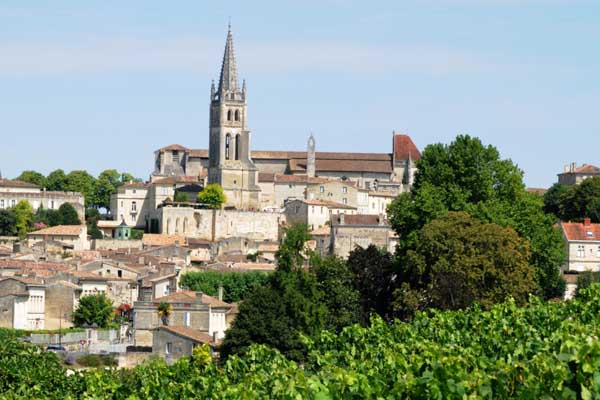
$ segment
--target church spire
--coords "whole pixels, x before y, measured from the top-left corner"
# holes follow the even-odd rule
[[[225,49],[223,58],[218,90],[219,94],[236,94],[239,92],[238,88],[237,69],[233,45],[233,39],[231,31],[231,26],[229,25]]]

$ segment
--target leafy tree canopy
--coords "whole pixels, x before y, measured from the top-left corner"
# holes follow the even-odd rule
[[[502,160],[497,150],[492,146],[484,146],[479,139],[464,135],[458,137],[449,145],[436,144],[427,146],[417,164],[418,170],[411,192],[400,195],[389,207],[388,212],[391,224],[401,237],[398,252],[398,259],[405,259],[408,250],[415,247],[420,229],[430,221],[444,216],[450,211],[464,211],[475,217],[487,222],[493,222],[504,227],[509,226],[530,242],[530,263],[535,269],[535,277],[541,294],[547,298],[560,296],[564,290],[564,282],[560,275],[560,267],[564,259],[564,250],[560,232],[553,228],[553,218],[544,213],[541,199],[525,191],[521,171],[509,160]]]
[[[544,196],[544,209],[548,212],[552,213],[561,220],[566,221],[580,221],[585,218],[589,218],[596,223],[600,222],[600,176],[589,178],[577,185],[569,186],[558,184],[553,185]]]
[[[33,225],[33,220],[34,214],[33,209],[30,203],[26,200],[21,200],[12,208],[15,218],[15,227],[19,237],[24,238],[28,232],[32,229]]]
[[[0,209],[0,236],[13,236],[17,234],[16,227],[16,217],[12,209]]]
[[[276,253],[277,265],[278,270],[287,272],[303,268],[302,267],[306,256],[308,256],[306,247],[306,243],[311,237],[306,224],[298,224],[284,229],[284,233],[285,239]]]
[[[28,182],[39,186],[43,188],[47,186],[47,181],[45,176],[39,172],[30,170],[26,170],[21,173],[16,179],[20,181]]]
[[[80,225],[81,223],[77,212],[73,206],[69,203],[63,203],[57,210],[60,217],[60,223],[63,225]]]
[[[73,313],[73,321],[76,326],[81,327],[85,325],[91,325],[95,324],[99,327],[107,327],[114,315],[112,302],[103,294],[96,295],[89,295],[81,297],[78,307]]]
[[[530,256],[528,242],[522,238],[511,228],[503,228],[499,225],[482,222],[463,212],[450,212],[445,216],[429,223],[420,230],[416,247],[408,251],[406,261],[401,272],[403,285],[396,293],[397,306],[406,313],[433,307],[441,309],[461,309],[477,302],[488,308],[503,301],[508,297],[512,297],[520,304],[525,303],[528,297],[536,288],[533,268],[527,264]]]
[[[207,205],[211,208],[217,209],[221,208],[223,204],[227,201],[226,196],[221,186],[217,184],[208,184],[198,195],[198,202]]]
[[[58,169],[53,171],[48,175],[47,180],[47,189],[53,191],[63,191],[67,190],[67,177],[65,173],[62,169]]]
[[[189,288],[190,290],[199,291],[211,296],[217,296],[219,287],[223,287],[223,301],[230,303],[243,300],[256,288],[264,285],[268,282],[270,273],[259,271],[241,272],[229,271],[225,272],[215,271],[186,272],[181,278],[179,286]]]

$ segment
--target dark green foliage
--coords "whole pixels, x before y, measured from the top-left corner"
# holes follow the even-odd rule
[[[101,328],[107,327],[113,316],[114,315],[112,302],[103,294],[91,295],[84,296],[80,299],[78,307],[73,313],[73,321],[76,326],[81,327],[85,325],[91,325],[95,324]]]
[[[175,190],[174,201],[177,202],[189,202],[190,200],[187,194],[187,193]]]
[[[11,209],[0,209],[0,236],[13,236],[17,234],[16,225],[16,217],[14,213]]]
[[[36,171],[26,170],[21,173],[16,179],[17,180],[34,184],[39,186],[43,188],[47,186],[47,182],[46,177],[42,174]]]
[[[82,221],[80,221],[76,210],[71,204],[67,203],[63,203],[57,210],[60,216],[61,224],[64,225],[80,225]]]
[[[591,285],[595,283],[600,282],[600,271],[585,271],[578,274],[576,282],[577,287],[576,292],[577,297],[581,291],[585,289],[588,289]]]
[[[225,194],[222,188],[219,184],[209,184],[197,195],[197,199],[199,203],[208,205],[211,208],[217,209],[221,208],[224,203],[226,203],[227,199]]]
[[[256,287],[240,305],[239,313],[232,326],[227,332],[221,350],[224,359],[233,354],[243,354],[251,344],[264,344],[276,348],[287,357],[296,360],[303,360],[306,356],[307,348],[300,335],[315,336],[324,328],[327,311],[323,303],[323,293],[318,289],[316,280],[314,276],[302,270],[297,270],[290,272],[278,271],[272,274],[267,285]]]
[[[215,271],[201,271],[199,272],[188,272],[181,277],[180,286],[188,288],[195,291],[200,291],[211,296],[218,296],[218,287],[223,286],[223,301],[228,302],[238,302],[245,299],[255,288],[265,285],[269,280],[270,273],[257,271],[243,272],[239,272],[229,271],[225,272]]]
[[[88,354],[78,357],[76,361],[80,366],[87,367],[95,368],[102,367],[116,367],[118,363],[114,356],[110,355]]]
[[[563,221],[581,221],[585,218],[589,218],[595,223],[600,223],[600,177],[596,176],[584,180],[579,185],[567,186],[556,184],[550,188],[544,197],[544,207],[547,212],[552,212],[559,219]]]
[[[367,322],[362,310],[360,293],[355,287],[355,283],[354,276],[342,258],[332,257],[323,258],[315,257],[311,260],[310,272],[315,275],[317,282],[317,287],[323,294],[323,300],[328,311],[325,323],[325,328],[330,331],[339,332],[345,327],[360,322]]]
[[[371,244],[365,249],[358,247],[350,253],[347,262],[348,268],[354,276],[354,283],[356,288],[360,294],[362,309],[368,314],[375,313],[383,318],[390,319],[393,314],[392,306],[393,294],[396,286],[395,279],[396,273],[393,258],[391,254]]]
[[[92,239],[102,239],[103,237],[103,235],[101,231],[97,226],[97,223],[95,222],[89,227],[88,232]]]
[[[519,307],[511,300],[484,311],[477,307],[459,311],[432,311],[416,314],[410,323],[386,323],[375,317],[369,327],[351,326],[337,335],[324,331],[313,340],[307,340],[308,358],[301,364],[291,361],[275,350],[259,345],[250,346],[244,356],[231,356],[221,365],[209,361],[204,352],[195,351],[192,358],[184,358],[169,366],[163,360],[154,360],[132,369],[94,369],[67,376],[55,355],[0,334],[0,392],[3,398],[94,399],[377,399],[590,399],[600,396],[598,373],[600,362],[600,309],[600,286],[593,285],[572,302],[545,302],[533,297],[527,307]]]
[[[277,265],[278,270],[288,272],[302,268],[304,263],[304,259],[307,255],[306,242],[311,239],[307,226],[303,224],[299,224],[288,228],[284,228],[284,233],[285,239],[276,253]]]
[[[447,216],[431,221],[420,230],[416,247],[408,251],[401,273],[403,285],[396,293],[397,306],[403,312],[402,316],[406,317],[416,310],[422,310],[432,307],[440,309],[461,309],[469,306],[476,302],[488,309],[510,297],[514,298],[518,304],[524,304],[530,294],[535,290],[534,271],[528,264],[529,254],[528,243],[511,228],[503,228],[495,224],[484,223],[462,212],[450,212]]]
[[[430,221],[444,216],[450,211],[464,211],[486,222],[492,222],[504,227],[510,226],[522,237],[530,242],[531,255],[529,262],[536,269],[535,276],[540,292],[545,298],[560,296],[565,287],[560,275],[560,267],[564,259],[564,247],[558,230],[553,228],[554,218],[543,212],[543,205],[540,197],[525,192],[521,171],[509,160],[502,160],[494,147],[483,145],[478,139],[467,136],[459,136],[449,145],[438,144],[427,146],[417,164],[418,170],[412,192],[400,195],[389,207],[388,212],[391,224],[401,237],[397,257],[400,261],[405,259],[407,251],[415,246],[419,230]]]
[[[130,239],[133,240],[141,240],[144,234],[144,231],[141,229],[131,229],[131,234]]]
[[[61,168],[50,173],[47,178],[47,189],[51,191],[67,191],[67,177],[65,173]]]

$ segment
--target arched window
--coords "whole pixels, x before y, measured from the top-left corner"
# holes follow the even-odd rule
[[[237,134],[235,140],[235,160],[239,160],[240,158],[239,150],[240,146],[240,138],[241,140],[240,134]]]
[[[187,217],[186,216],[183,220],[183,232],[184,234],[187,233],[188,221]]]
[[[171,234],[171,219],[167,219],[166,229],[166,233],[167,235]]]
[[[225,142],[225,159],[228,160],[230,159],[230,152],[231,140],[231,136],[229,133],[226,135]]]
[[[239,121],[240,119],[240,117],[239,110],[236,110],[235,113],[235,121]]]
[[[178,218],[176,219],[175,228],[175,234],[180,233],[180,227],[181,229],[180,223],[180,219]]]
[[[230,121],[232,120],[232,111],[230,110],[228,110],[227,115],[227,120]]]

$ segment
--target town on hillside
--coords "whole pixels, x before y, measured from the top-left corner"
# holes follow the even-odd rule
[[[127,369],[158,357],[170,365],[185,357],[193,357],[197,348],[208,348],[214,358],[229,356],[249,347],[242,337],[257,343],[274,344],[288,358],[301,361],[307,352],[299,340],[281,343],[257,329],[264,324],[276,329],[260,312],[272,312],[275,320],[299,322],[286,296],[314,284],[314,291],[298,292],[310,322],[296,331],[308,334],[311,326],[337,331],[352,323],[366,324],[374,313],[387,320],[409,320],[415,313],[433,307],[455,311],[479,303],[488,308],[510,296],[525,304],[529,294],[566,301],[575,297],[580,286],[598,278],[587,273],[600,270],[600,167],[569,163],[550,189],[526,188],[516,166],[498,169],[499,158],[488,164],[447,173],[465,148],[487,154],[479,160],[493,159],[478,139],[461,135],[451,144],[419,150],[408,134],[390,131],[387,153],[318,152],[318,135],[309,134],[304,149],[256,150],[252,145],[248,121],[246,82],[239,79],[231,29],[227,34],[218,82],[211,84],[208,149],[166,143],[154,152],[154,165],[148,165],[149,178],[141,180],[110,169],[97,178],[79,171],[68,175],[59,170],[46,177],[28,170],[15,179],[0,178],[0,327],[22,332],[22,340],[59,354],[67,365],[85,368],[96,362]],[[451,268],[473,254],[480,256],[467,264],[483,267],[482,279]],[[316,271],[303,284],[276,274],[306,273]]]

